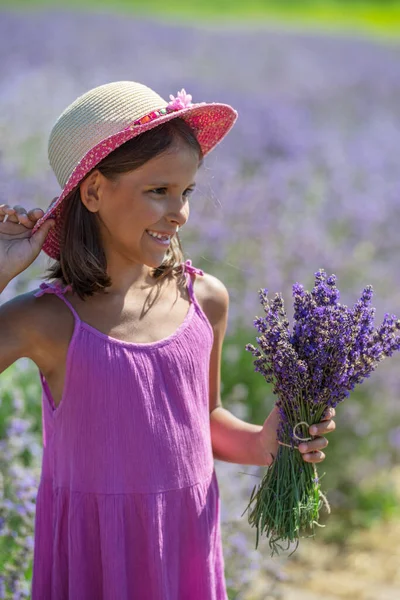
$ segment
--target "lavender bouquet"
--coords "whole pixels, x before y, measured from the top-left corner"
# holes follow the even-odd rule
[[[297,547],[301,536],[314,536],[316,526],[320,526],[318,513],[324,504],[329,512],[329,505],[322,491],[315,464],[306,463],[296,447],[303,441],[309,440],[309,426],[319,422],[327,407],[335,407],[346,398],[354,387],[368,377],[380,361],[400,348],[400,321],[393,315],[386,314],[381,325],[374,330],[375,309],[371,305],[373,292],[371,285],[365,288],[360,298],[351,309],[340,303],[335,275],[328,276],[322,268],[315,275],[315,286],[310,293],[297,283],[293,287],[294,305],[293,328],[290,332],[282,295],[276,294],[272,301],[267,298],[267,289],[261,289],[259,294],[266,316],[255,319],[254,324],[260,335],[256,339],[259,349],[248,343],[245,348],[254,355],[255,371],[261,373],[267,382],[273,384],[273,393],[278,396],[277,404],[280,420],[277,436],[279,447],[277,455],[258,487],[254,486],[249,503],[243,514],[249,509],[248,523],[257,527],[256,549],[260,534],[266,532],[273,555],[295,542]]]

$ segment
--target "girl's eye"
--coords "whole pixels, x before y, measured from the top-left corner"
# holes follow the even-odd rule
[[[163,195],[167,192],[166,188],[156,188],[149,191],[152,193],[159,195]],[[186,197],[190,196],[194,191],[194,190],[195,189],[191,188],[186,190],[185,191],[183,195]]]

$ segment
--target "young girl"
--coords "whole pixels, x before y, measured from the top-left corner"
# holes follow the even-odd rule
[[[36,259],[42,248],[55,262],[39,290],[20,296],[0,306],[0,373],[20,357],[30,357],[38,367],[43,390],[43,463],[36,508],[32,600],[226,600],[219,517],[220,501],[213,458],[241,464],[270,465],[277,450],[277,413],[274,409],[262,426],[243,422],[221,406],[220,371],[222,345],[227,323],[228,293],[223,283],[184,260],[178,230],[188,221],[190,198],[203,157],[219,143],[232,126],[238,114],[228,105],[213,103],[193,104],[184,89],[168,103],[148,87],[134,82],[115,82],[92,89],[72,103],[56,121],[49,139],[49,160],[63,191],[44,214],[39,208],[27,211],[21,206],[0,205],[0,291]],[[307,462],[320,462],[327,440],[320,435],[334,429],[333,411],[309,431],[315,439],[298,447]]]

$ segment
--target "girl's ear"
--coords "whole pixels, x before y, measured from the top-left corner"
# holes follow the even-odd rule
[[[100,199],[101,193],[101,188],[103,181],[103,177],[99,170],[95,169],[84,179],[80,185],[80,194],[82,202],[89,211],[93,213],[98,212],[99,208]]]

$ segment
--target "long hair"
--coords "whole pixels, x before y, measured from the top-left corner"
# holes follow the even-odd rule
[[[113,283],[107,272],[107,264],[96,214],[89,211],[81,201],[79,186],[64,199],[65,206],[61,228],[60,254],[59,259],[47,270],[46,279],[58,279],[65,285],[69,284],[81,299],[94,293],[103,291]],[[203,154],[194,132],[184,120],[176,118],[129,140],[108,155],[96,167],[108,180],[116,180],[119,175],[136,169],[169,148],[177,137],[183,140],[190,148],[198,153],[200,166],[203,159]],[[151,276],[160,281],[175,272],[181,272],[180,265],[183,259],[183,251],[178,232],[172,238],[162,264],[152,270]],[[183,283],[184,274],[181,273],[182,279],[178,283]]]

